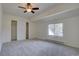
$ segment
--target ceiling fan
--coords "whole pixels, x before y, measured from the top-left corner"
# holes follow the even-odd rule
[[[28,12],[32,12],[34,14],[35,13],[34,10],[40,10],[38,9],[40,8],[36,7],[33,8],[31,3],[27,3],[26,5],[25,3],[25,7],[21,6],[17,6],[20,8],[24,9],[24,13]]]

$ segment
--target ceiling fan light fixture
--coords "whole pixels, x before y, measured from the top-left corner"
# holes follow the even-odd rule
[[[20,8],[24,9],[24,13],[29,12],[33,13],[34,14],[35,13],[34,10],[39,10],[39,8],[37,7],[32,7],[32,4],[31,3],[27,3],[27,4],[24,5],[26,6],[17,6]]]
[[[28,3],[27,7],[26,11],[27,9],[27,12],[31,12],[32,10],[32,5]]]
[[[27,12],[31,12],[31,9],[27,9]]]

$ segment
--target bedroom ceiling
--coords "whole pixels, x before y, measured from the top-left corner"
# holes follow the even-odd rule
[[[67,18],[69,16],[74,15],[72,16],[76,15],[77,13],[78,16],[79,12],[78,14],[79,7],[79,3],[33,3],[33,7],[39,7],[40,9],[36,11],[35,10],[35,14],[29,13],[23,13],[24,10],[17,7],[20,5],[24,5],[23,4],[17,3],[4,3],[2,4],[3,12],[6,13],[18,16],[22,17],[27,18],[32,21],[41,20],[43,18],[47,18],[51,16],[54,18],[60,19],[57,17],[60,16],[62,14],[63,14],[60,18],[63,18],[65,16]],[[69,14],[70,11],[74,11],[72,14],[72,12]],[[68,13],[66,16],[67,11]],[[77,11],[75,10],[78,9]],[[75,13],[76,13],[76,14],[75,14]],[[63,17],[62,17],[62,16],[63,16]]]
[[[55,3],[33,3],[33,7],[36,7],[34,6],[41,8],[39,10],[35,11],[35,14],[29,13],[23,13],[24,10],[17,7],[20,5],[24,5],[23,4],[17,3],[4,3],[2,4],[3,10],[3,12],[6,13],[12,14],[18,16],[20,16],[26,18],[30,18],[35,17],[39,15],[45,11],[49,10],[52,6],[53,8],[55,4],[56,5]]]

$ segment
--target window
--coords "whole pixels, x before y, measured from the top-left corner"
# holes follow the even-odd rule
[[[55,34],[54,32],[55,36],[63,36],[63,24],[61,23],[57,24],[55,24]]]
[[[63,23],[59,23],[57,24],[49,24],[48,27],[48,35],[59,36],[63,36]]]
[[[54,35],[54,24],[51,24],[48,26],[49,30],[48,28],[49,34],[50,35]]]

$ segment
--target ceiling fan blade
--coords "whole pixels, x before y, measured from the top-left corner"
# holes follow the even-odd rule
[[[27,3],[28,6],[32,4],[31,3]]]
[[[24,13],[28,12],[26,11],[25,9]]]
[[[19,6],[17,7],[21,8],[26,9],[25,7]]]
[[[31,8],[34,10],[39,10],[39,8],[37,7],[35,8]]]
[[[34,14],[36,12],[32,11],[30,11]]]

